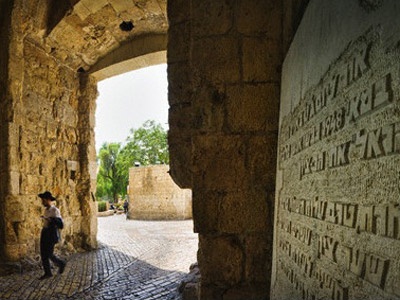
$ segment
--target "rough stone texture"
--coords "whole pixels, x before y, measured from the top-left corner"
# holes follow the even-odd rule
[[[284,63],[281,104],[275,230],[272,299],[400,299],[399,279],[400,216],[399,203],[399,155],[400,87],[399,60],[400,22],[398,18],[400,11],[398,1],[341,1],[317,0],[311,1]]]
[[[125,60],[138,59],[150,64],[141,56],[164,50],[168,26],[168,71],[170,112],[169,117],[170,129],[168,134],[172,177],[180,187],[193,189],[194,220],[196,231],[200,233],[199,266],[202,276],[199,291],[200,299],[266,299],[269,295],[271,266],[272,228],[274,205],[280,75],[282,60],[307,0],[228,0],[224,1],[204,0],[168,0],[168,22],[166,0],[133,1],[127,0],[60,0],[56,1],[16,0],[0,2],[0,34],[3,46],[0,50],[0,100],[0,172],[2,179],[0,186],[0,239],[1,259],[14,260],[37,255],[41,208],[36,194],[44,189],[49,189],[58,196],[58,204],[65,218],[66,228],[63,232],[65,244],[72,251],[96,246],[96,212],[94,198],[96,168],[93,133],[96,90],[96,73],[106,69],[108,74],[115,74],[131,67],[121,66]],[[122,31],[119,27],[122,21],[133,21],[133,31]],[[379,9],[372,1],[363,1],[365,8]]]
[[[169,140],[171,159],[171,175],[180,186],[192,188],[195,231],[199,233],[200,239],[198,259],[201,274],[200,299],[235,299],[235,294],[250,299],[263,299],[269,297],[269,283],[272,261],[272,232],[278,123],[280,74],[283,55],[282,25],[283,1],[208,1],[188,1],[186,10],[182,10],[181,1],[169,1],[168,14],[170,21],[169,40],[185,40],[184,49],[168,44],[169,101],[171,106]]]
[[[0,142],[0,175],[2,179],[0,183],[0,245],[5,245],[5,201],[2,199],[5,197],[10,175],[7,166],[7,139],[5,138],[8,134],[7,125],[7,107],[9,104],[10,100],[9,90],[6,88],[8,79],[8,72],[9,50],[7,46],[10,42],[10,38],[11,10],[12,9],[11,4],[7,1],[0,1],[0,42],[5,46],[0,48],[0,86],[4,88],[0,88],[0,109],[3,113],[0,114],[0,131],[1,135]],[[5,257],[4,247],[0,247],[0,253],[1,257]]]
[[[134,167],[129,169],[129,207],[128,218],[142,220],[179,220],[192,218],[192,194],[190,189],[180,189],[174,182],[169,174],[169,165],[154,165],[152,166]]]
[[[1,22],[0,34],[3,45],[0,54],[1,67],[0,82],[5,89],[0,91],[1,107],[1,120],[0,163],[2,178],[0,193],[1,197],[0,214],[1,218],[0,235],[2,260],[16,260],[37,254],[42,210],[40,201],[37,197],[38,192],[49,190],[57,196],[57,202],[65,221],[66,228],[63,232],[64,246],[72,251],[96,247],[97,220],[94,198],[96,174],[96,155],[94,145],[94,120],[96,92],[96,80],[84,72],[99,62],[93,71],[151,52],[165,50],[166,15],[166,1],[161,0],[136,3],[129,1],[76,1],[74,6],[68,1],[62,1],[55,6],[47,2],[30,0],[18,1],[0,1]],[[132,21],[135,29],[129,32],[118,29],[122,20]],[[128,55],[126,49],[135,45],[137,39],[136,51]],[[112,52],[122,45],[120,52]]]

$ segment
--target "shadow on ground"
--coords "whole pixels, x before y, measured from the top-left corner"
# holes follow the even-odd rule
[[[99,249],[90,252],[75,254],[68,258],[68,264],[64,273],[42,281],[37,280],[43,273],[37,266],[35,270],[14,269],[10,268],[12,274],[0,277],[0,299],[38,299],[42,300],[61,299],[143,299],[180,299],[178,288],[181,281],[187,274],[182,272],[165,270],[156,267],[146,262],[116,250],[107,245],[101,244]],[[55,275],[57,270],[53,270]]]

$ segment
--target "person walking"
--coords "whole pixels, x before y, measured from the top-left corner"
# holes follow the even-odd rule
[[[59,210],[52,202],[57,199],[48,191],[44,191],[46,192],[38,194],[38,197],[41,198],[43,206],[45,207],[45,211],[43,216],[40,217],[43,219],[43,227],[41,232],[40,243],[40,249],[41,259],[43,267],[45,273],[39,279],[41,280],[52,277],[52,274],[50,266],[50,259],[58,268],[59,274],[62,274],[66,266],[66,262],[54,255],[54,248],[55,244],[59,242],[59,229],[63,229],[63,221]]]
[[[128,213],[128,209],[129,205],[128,200],[125,200],[124,204],[123,205],[125,215],[126,214]]]

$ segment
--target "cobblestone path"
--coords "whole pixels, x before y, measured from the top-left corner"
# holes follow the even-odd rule
[[[197,234],[193,234],[193,224],[192,220],[184,221],[142,221],[126,220],[124,215],[116,215],[107,217],[99,217],[98,222],[99,228],[98,232],[99,249],[90,252],[75,254],[69,257],[67,266],[64,273],[42,281],[37,279],[43,274],[41,270],[27,272],[0,277],[0,299],[24,300],[29,299],[47,300],[56,299],[71,299],[75,300],[90,299],[150,299],[179,299],[177,288],[182,278],[188,273],[190,265],[196,261],[196,253],[198,245]],[[54,274],[58,273],[54,269]]]

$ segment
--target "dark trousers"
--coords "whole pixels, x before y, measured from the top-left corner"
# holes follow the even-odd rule
[[[52,233],[45,229],[43,229],[41,233],[40,246],[40,251],[43,268],[46,275],[50,275],[52,274],[50,266],[50,260],[57,266],[59,267],[65,264],[65,262],[54,255],[54,247],[57,241],[54,239],[54,235]]]

